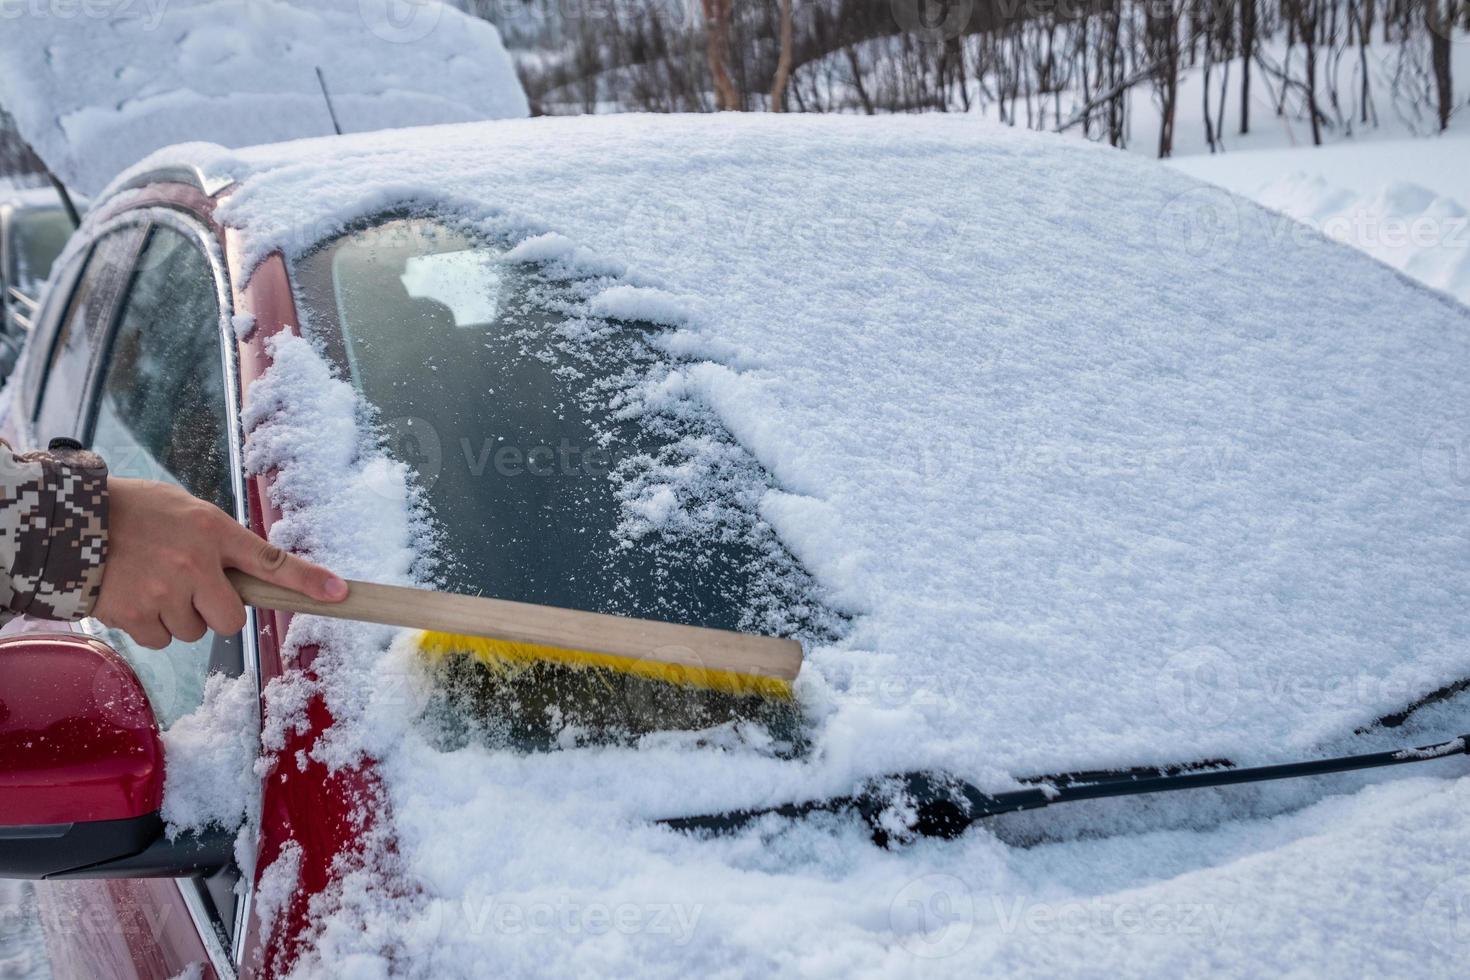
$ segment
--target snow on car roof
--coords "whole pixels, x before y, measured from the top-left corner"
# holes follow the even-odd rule
[[[709,403],[777,481],[761,513],[853,621],[842,641],[808,651],[804,692],[825,714],[815,765],[832,787],[858,775],[937,765],[973,779],[1227,757],[1242,763],[1297,756],[1470,673],[1470,556],[1463,525],[1470,494],[1459,455],[1470,432],[1470,314],[1375,262],[1233,196],[1124,153],[962,120],[726,117],[544,120],[414,130],[170,157],[241,181],[218,215],[246,229],[255,252],[300,248],[354,219],[408,201],[499,217],[528,236],[523,249],[622,272],[601,299],[602,311],[677,323],[678,388]]]
[[[341,130],[351,133],[394,127],[526,116],[527,101],[494,26],[432,0],[404,5],[387,0],[324,0],[305,6],[273,0],[173,0],[167,3],[74,8],[32,6],[28,12],[6,17],[0,36],[0,103],[13,114],[19,131],[57,176],[84,194],[96,194],[118,172],[158,148],[192,139],[238,146],[333,133],[333,122],[315,72],[321,68]]]

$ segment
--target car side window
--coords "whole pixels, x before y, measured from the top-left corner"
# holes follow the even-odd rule
[[[228,434],[229,421],[215,277],[205,254],[189,238],[165,226],[152,229],[127,289],[116,328],[101,365],[91,413],[88,444],[107,461],[111,475],[171,482],[233,514],[235,502]],[[108,639],[133,665],[153,701],[161,725],[167,726],[202,703],[204,680],[212,669],[239,674],[239,637],[217,637],[211,632],[192,644],[177,640],[161,652],[137,649],[125,635],[113,630]]]
[[[70,298],[62,320],[45,357],[32,367],[40,372],[32,389],[39,393],[35,419],[37,437],[43,444],[52,437],[77,435],[89,368],[96,350],[110,325],[117,298],[127,277],[143,233],[140,227],[131,225],[110,232],[97,240]]]

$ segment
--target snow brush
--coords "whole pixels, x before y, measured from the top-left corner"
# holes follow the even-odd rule
[[[226,572],[242,601],[254,607],[423,630],[418,648],[432,660],[463,652],[493,669],[510,672],[547,662],[577,669],[602,669],[689,688],[712,690],[740,697],[753,695],[786,701],[802,661],[801,645],[794,640],[451,593],[349,580],[347,598],[337,603],[322,602],[239,571]]]

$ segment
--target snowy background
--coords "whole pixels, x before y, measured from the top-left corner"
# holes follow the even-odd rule
[[[1287,238],[1321,232],[1464,304],[1470,300],[1470,39],[1448,2],[1441,17],[1424,5],[1339,2],[1172,4],[1064,9],[1015,3],[988,21],[981,5],[798,3],[498,3],[461,5],[500,28],[526,94],[505,89],[497,38],[479,67],[454,11],[409,4],[353,23],[352,3],[295,18],[289,76],[271,72],[267,34],[246,24],[222,33],[197,23],[178,45],[178,74],[154,70],[136,42],[164,43],[141,16],[95,63],[98,87],[118,86],[102,110],[71,101],[81,90],[37,86],[38,65],[17,55],[0,62],[0,104],[33,133],[64,119],[53,153],[76,164],[65,176],[93,193],[113,174],[65,145],[128,143],[125,165],[166,143],[200,137],[235,146],[320,133],[327,122],[308,70],[324,55],[323,32],[366,27],[375,55],[328,77],[371,100],[381,70],[456,48],[464,75],[442,78],[451,97],[432,108],[394,94],[372,124],[348,102],[344,130],[526,114],[717,109],[967,113],[990,122],[1108,144],[1260,203],[1298,222],[1271,227]],[[501,869],[521,910],[551,909],[549,931],[567,940],[595,910],[633,909],[640,929],[621,945],[564,943],[551,953],[534,950],[548,935],[507,934],[456,951],[449,941],[494,911],[501,896],[455,866],[465,842],[419,841],[420,872],[447,896],[403,927],[363,911],[344,917],[328,945],[352,956],[362,921],[454,969],[493,948],[510,974],[623,968],[636,953],[651,972],[974,975],[1152,974],[1456,975],[1470,950],[1470,782],[1453,759],[1405,776],[1353,777],[1002,819],[956,843],[923,843],[897,855],[874,852],[853,828],[798,829],[768,842],[747,838],[695,847],[648,836],[611,855],[595,842],[564,840],[502,812],[516,804],[465,792],[457,805],[508,821],[540,863]],[[48,975],[29,889],[0,882],[0,978]],[[459,762],[398,774],[406,827],[431,828],[447,818],[433,792],[463,777]],[[214,108],[250,91],[276,95],[288,87],[300,107],[277,129],[267,113],[241,113],[238,134]],[[1255,214],[1233,196],[1205,194],[1204,244],[1235,241]],[[1394,738],[1421,742],[1470,729],[1464,697],[1431,712]],[[146,106],[196,100],[201,129],[147,128]],[[12,130],[0,152],[20,183],[36,183],[31,160]],[[39,57],[62,27],[43,20],[16,34]],[[780,99],[771,94],[781,61],[782,9],[791,9],[791,55]],[[280,170],[289,189],[291,150],[220,166]],[[776,879],[786,900],[764,918],[756,912]],[[466,81],[487,64],[500,83],[477,89]],[[715,882],[739,917],[703,896]],[[505,784],[532,777],[501,759]],[[486,831],[478,848],[511,846]],[[1242,54],[1249,8],[1252,54]],[[550,868],[568,879],[535,883]]]

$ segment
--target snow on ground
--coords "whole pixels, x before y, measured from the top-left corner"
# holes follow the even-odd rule
[[[1411,183],[1458,202],[1470,202],[1470,136],[1450,135],[1442,137],[1372,141],[1353,140],[1327,146],[1253,150],[1182,156],[1169,160],[1167,165],[1249,197],[1277,180],[1299,173],[1323,179],[1330,185],[1359,194],[1372,194],[1395,180]]]
[[[364,750],[378,757],[390,791],[397,858],[347,879],[305,973],[375,976],[392,960],[423,976],[473,975],[486,961],[513,975],[621,972],[844,975],[908,970],[1040,972],[1087,961],[1122,966],[1141,941],[1149,962],[1246,974],[1260,955],[1318,964],[1449,964],[1437,945],[1454,924],[1462,786],[1435,780],[1340,783],[1084,810],[1092,824],[1002,822],[955,842],[880,852],[846,820],[703,842],[653,828],[647,818],[846,791],[864,775],[933,764],[999,789],[1012,775],[1223,756],[1265,762],[1355,747],[1351,729],[1470,671],[1463,491],[1452,456],[1466,419],[1470,316],[1348,248],[1276,232],[1281,218],[1124,153],[952,119],[725,118],[539,120],[222,152],[174,150],[244,184],[218,213],[246,229],[255,255],[280,245],[294,255],[357,217],[404,202],[436,202],[526,240],[522,253],[608,275],[598,308],[682,325],[670,340],[681,390],[710,405],[778,482],[762,513],[854,621],[843,640],[811,650],[798,693],[818,728],[811,759],[787,763],[738,745],[718,752],[672,736],[631,749],[581,747],[546,756],[436,747],[382,683],[413,674],[402,644],[384,653],[385,630],[296,620],[290,642],[321,642],[320,670],[337,725],[322,755],[339,763]],[[359,445],[351,398],[305,345],[288,343],[249,399],[251,465],[279,467],[282,541],[355,576],[410,577],[403,473]],[[1077,902],[1102,905],[1103,925],[1064,936]],[[380,875],[409,877],[413,899],[386,899]],[[1465,771],[1456,760],[1430,764],[1441,778]],[[1241,217],[1221,234],[1220,200]]]
[[[27,881],[0,879],[0,980],[49,980],[51,973],[37,903],[32,885]]]
[[[1246,196],[1303,223],[1337,241],[1356,247],[1419,281],[1470,305],[1470,152],[1470,139],[1449,137],[1289,150],[1234,152],[1212,156],[1187,157],[1171,161],[1171,166]]]
[[[307,6],[272,0],[170,0],[163,3],[108,5],[31,4],[6,14],[0,37],[0,102],[15,118],[20,133],[63,180],[90,195],[145,154],[172,143],[204,139],[233,147],[333,132],[333,120],[316,74],[321,69],[341,131],[352,133],[401,126],[525,116],[526,99],[494,26],[433,0],[406,4],[385,0],[319,0]]]

